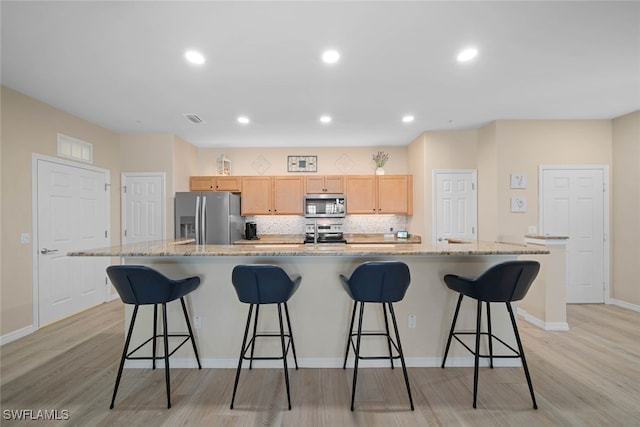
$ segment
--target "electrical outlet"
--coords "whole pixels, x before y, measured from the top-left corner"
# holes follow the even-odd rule
[[[411,328],[416,328],[417,318],[416,320],[416,315],[412,314],[411,314],[409,315],[408,316],[408,327]]]
[[[202,325],[201,318],[200,316],[194,316],[194,328],[197,329],[201,329]]]
[[[535,226],[528,226],[528,234],[533,235],[537,234],[537,227]]]
[[[30,243],[29,242],[29,233],[21,233],[20,240],[22,244]]]

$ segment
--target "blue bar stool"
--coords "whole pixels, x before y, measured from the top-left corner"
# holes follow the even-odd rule
[[[340,275],[343,286],[348,295],[354,300],[353,310],[347,340],[343,369],[346,369],[347,357],[352,346],[355,354],[351,404],[351,411],[355,410],[354,406],[358,369],[358,360],[363,359],[389,359],[393,370],[394,366],[393,359],[400,359],[412,412],[414,407],[406,366],[395,315],[392,303],[402,300],[410,283],[410,272],[408,266],[402,262],[390,261],[378,261],[376,262],[366,262],[360,265],[355,269],[350,278]],[[378,303],[382,305],[385,323],[385,332],[362,332],[362,323],[365,303]],[[384,336],[387,340],[389,356],[361,356],[360,351],[361,338],[363,336]],[[395,341],[390,336],[387,307],[391,315],[395,336]],[[353,332],[354,323],[358,304],[360,304],[357,332]],[[356,344],[353,343],[353,337],[356,337]],[[392,351],[392,346],[395,350],[396,356]]]
[[[164,359],[167,400],[167,408],[171,408],[170,391],[170,372],[169,357],[190,339],[199,369],[201,366],[188,314],[184,300],[184,296],[195,290],[200,284],[200,277],[191,277],[180,280],[171,280],[155,270],[145,266],[125,265],[107,267],[107,273],[113,285],[116,289],[123,303],[135,305],[127,335],[120,363],[110,408],[113,409],[122,373],[125,360],[152,360],[152,366],[155,370],[155,359]],[[153,322],[153,336],[131,351],[128,350],[138,311],[140,305],[154,305]],[[166,303],[180,298],[188,333],[168,334],[167,321]],[[150,342],[152,342],[152,356],[131,356]],[[157,311],[159,303],[162,307],[163,332],[160,336],[157,332]],[[184,337],[183,341],[169,353],[168,337]],[[164,351],[163,356],[156,356],[156,339],[163,337]]]
[[[460,293],[447,342],[441,367],[444,368],[451,342],[453,337],[475,356],[474,367],[474,379],[473,408],[476,408],[477,398],[479,358],[489,358],[491,368],[493,368],[493,358],[521,358],[533,404],[533,408],[538,409],[531,380],[516,322],[511,305],[512,301],[522,300],[539,272],[540,266],[537,261],[510,261],[495,265],[476,278],[467,278],[451,274],[444,275],[444,280],[448,288]],[[506,304],[518,348],[518,351],[493,334],[491,328],[490,302],[502,302]],[[472,332],[456,332],[455,327],[462,300],[464,296],[477,300],[477,309],[476,330]],[[493,355],[493,343],[494,339],[510,350],[512,354],[506,355]],[[487,332],[481,332],[481,324],[482,302],[486,302],[487,316]],[[473,350],[460,339],[457,335],[475,335],[475,350]],[[489,354],[480,354],[480,335],[487,335]]]
[[[287,303],[299,287],[302,278],[298,276],[292,280],[281,267],[273,265],[239,265],[233,268],[232,277],[232,282],[240,301],[250,305],[238,364],[230,409],[233,409],[243,360],[250,360],[249,370],[251,369],[253,360],[283,360],[285,382],[288,402],[288,409],[291,410],[291,404],[287,360],[287,356],[290,346],[292,350],[296,369],[298,369],[295,347]],[[260,306],[266,304],[277,304],[279,323],[279,333],[256,333]],[[282,357],[260,357],[254,356],[255,340],[259,337],[280,337],[282,352]],[[255,314],[251,339],[247,342],[254,307],[255,305]],[[283,330],[282,305],[285,311],[288,333]],[[245,356],[250,347],[250,356]]]

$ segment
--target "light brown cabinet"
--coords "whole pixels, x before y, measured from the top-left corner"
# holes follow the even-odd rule
[[[242,199],[241,203],[242,215],[263,215],[276,214],[301,215],[303,211],[304,182],[303,177],[278,176],[272,177],[243,177],[242,182]]]
[[[376,213],[376,183],[375,176],[369,175],[350,175],[345,177],[346,214],[372,214]]]
[[[306,176],[306,194],[313,194],[328,193],[331,194],[340,194],[344,193],[344,177],[340,175],[336,175],[332,176]]]
[[[412,198],[413,188],[411,175],[379,175],[375,176],[363,175],[348,175],[345,177],[346,197],[346,206],[347,214],[393,214],[412,215]]]
[[[191,176],[189,185],[190,191],[213,191],[215,187],[215,176]]]
[[[215,191],[242,192],[242,177],[238,176],[217,176],[215,182]]]
[[[395,214],[412,215],[413,199],[413,184],[411,175],[386,175],[382,176],[377,176],[377,203],[378,213],[385,214]]]
[[[190,191],[218,191],[241,192],[241,185],[242,177],[236,176],[190,176]]]

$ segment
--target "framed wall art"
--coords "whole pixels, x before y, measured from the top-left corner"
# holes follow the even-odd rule
[[[287,172],[317,172],[317,156],[313,155],[296,155],[292,156],[288,156],[287,163]]]

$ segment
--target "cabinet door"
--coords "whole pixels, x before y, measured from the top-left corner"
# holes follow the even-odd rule
[[[340,194],[344,193],[344,176],[328,176],[324,177],[325,185],[324,187],[327,193],[331,193]]]
[[[324,177],[318,176],[309,176],[305,177],[306,181],[306,194],[317,194],[325,192],[325,182]]]
[[[190,176],[190,191],[213,191],[215,188],[215,176]]]
[[[408,215],[412,214],[412,177],[409,175],[385,175],[383,176],[377,176],[378,183],[377,188],[377,199],[378,201],[377,212],[383,214],[401,214]]]
[[[375,176],[369,176],[347,175],[345,178],[345,183],[346,189],[345,193],[346,199],[346,214],[371,214],[376,213],[376,185]]]
[[[218,191],[241,192],[241,187],[242,177],[236,176],[216,176],[216,190]]]
[[[294,177],[284,176],[282,177],[274,177],[274,191],[273,202],[274,214],[303,215],[304,177]]]
[[[267,215],[272,213],[271,205],[272,193],[272,182],[271,177],[242,177],[242,190],[241,207],[242,215]]]

